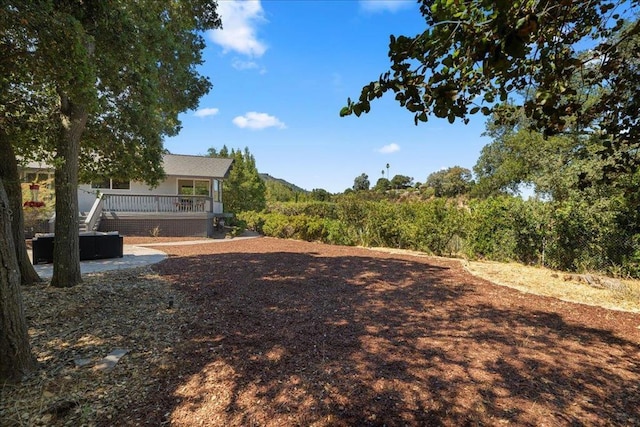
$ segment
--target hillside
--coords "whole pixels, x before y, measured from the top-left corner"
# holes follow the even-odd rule
[[[309,193],[309,191],[301,188],[285,180],[278,178],[276,178],[266,173],[259,173],[259,176],[266,182],[274,182],[283,185],[291,190],[296,193]]]

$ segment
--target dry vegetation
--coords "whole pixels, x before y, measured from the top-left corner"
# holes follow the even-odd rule
[[[607,278],[594,274],[575,274],[552,270],[547,268],[528,266],[516,263],[507,263],[488,261],[474,261],[460,260],[465,269],[475,276],[488,280],[499,285],[508,287],[532,294],[556,298],[565,301],[617,310],[633,312],[640,312],[640,280]],[[370,248],[373,250],[401,254],[409,254],[415,256],[428,256],[419,252],[384,248]]]
[[[24,297],[34,352],[42,366],[38,373],[18,386],[4,386],[1,393],[0,426],[69,425],[262,425],[266,426],[433,425],[640,425],[640,305],[637,282],[613,289],[599,289],[557,272],[511,265],[454,261],[413,254],[263,238],[250,240],[163,247],[171,257],[157,266],[87,276],[83,285],[73,289],[53,289],[44,285],[25,288]],[[95,367],[113,349],[129,350],[110,373],[102,372]],[[466,270],[508,287],[501,287],[470,275]],[[144,241],[173,241],[167,238]],[[125,243],[142,243],[129,238]]]
[[[608,309],[635,312],[640,312],[640,281],[636,280],[611,279],[595,275],[583,274],[570,274],[539,267],[525,266],[515,263],[482,262],[472,261],[466,263],[467,270],[473,274],[493,282],[497,284],[514,288],[524,292],[556,298],[565,301],[603,307]]]

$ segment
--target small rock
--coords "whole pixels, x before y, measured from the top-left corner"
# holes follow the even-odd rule
[[[616,279],[610,278],[606,278],[601,281],[602,286],[613,291],[622,292],[626,291],[627,290],[627,286],[620,281]]]
[[[85,358],[75,358],[74,361],[75,366],[78,368],[80,368],[85,366],[91,363],[91,359]]]
[[[114,349],[111,353],[101,360],[101,361],[94,369],[107,373],[111,371],[119,361],[129,350],[123,349]]]

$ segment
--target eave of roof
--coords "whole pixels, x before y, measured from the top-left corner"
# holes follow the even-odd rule
[[[233,160],[228,158],[218,158],[202,156],[166,154],[163,157],[163,167],[167,176],[204,177],[209,177],[222,179],[228,176]]]
[[[234,159],[224,158],[216,158],[203,156],[168,154],[163,155],[163,168],[167,176],[174,176],[223,179],[228,177]],[[53,170],[52,166],[43,162],[36,162],[32,161],[23,166],[24,169],[39,170]]]

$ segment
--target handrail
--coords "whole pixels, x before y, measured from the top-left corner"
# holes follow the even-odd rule
[[[104,198],[102,193],[99,193],[93,205],[84,222],[87,231],[92,231],[96,225],[101,216],[104,204]]]
[[[213,198],[208,196],[172,195],[156,195],[104,194],[104,206],[102,210],[112,212],[143,212],[151,213],[180,212],[213,212]]]

